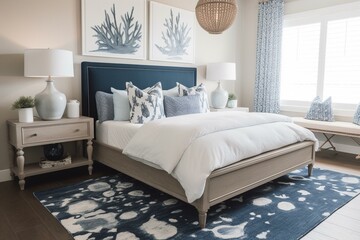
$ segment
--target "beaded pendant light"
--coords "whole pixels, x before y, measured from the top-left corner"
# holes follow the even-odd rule
[[[231,26],[235,19],[237,12],[237,4],[236,0],[199,0],[196,7],[196,16],[199,23],[202,28],[211,34],[220,34]]]

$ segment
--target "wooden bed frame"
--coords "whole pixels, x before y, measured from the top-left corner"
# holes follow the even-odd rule
[[[202,197],[191,204],[198,210],[200,227],[204,228],[206,224],[207,211],[212,206],[263,184],[286,174],[301,167],[308,166],[308,174],[311,175],[315,157],[314,143],[310,141],[305,141],[261,154],[213,171],[206,181],[206,186]],[[109,92],[111,86],[120,89],[125,89],[125,81],[131,81],[142,89],[152,85],[161,80],[164,89],[172,88],[178,82],[190,87],[196,85],[196,68],[190,68],[135,65],[82,62],[82,107],[83,115],[90,116],[97,119],[95,100],[95,91],[102,91]],[[104,164],[181,200],[187,202],[184,190],[176,179],[166,172],[149,166],[140,162],[133,160],[122,154],[121,150],[99,143],[95,140],[94,151],[94,160]]]

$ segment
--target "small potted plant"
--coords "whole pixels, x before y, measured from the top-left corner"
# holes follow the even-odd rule
[[[237,96],[236,98],[235,94],[231,93],[228,95],[228,99],[227,106],[229,108],[233,108],[237,107]]]
[[[19,122],[24,122],[26,123],[33,122],[33,108],[35,105],[35,100],[34,98],[30,96],[26,97],[24,96],[22,96],[14,102],[12,106],[12,108],[13,110],[18,109],[19,118]]]

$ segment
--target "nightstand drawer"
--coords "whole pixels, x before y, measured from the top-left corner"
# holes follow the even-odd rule
[[[87,122],[77,123],[59,125],[49,126],[45,126],[23,127],[22,130],[22,141],[23,145],[40,143],[52,141],[59,141],[75,139],[79,138],[83,138],[89,136],[89,126]]]

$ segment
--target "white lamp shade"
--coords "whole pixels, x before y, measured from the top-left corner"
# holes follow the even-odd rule
[[[74,77],[73,64],[73,54],[71,51],[56,49],[29,49],[25,50],[24,59],[24,76],[27,77]]]
[[[212,81],[231,80],[236,80],[236,64],[234,63],[211,63],[207,65],[206,74],[206,79]]]

